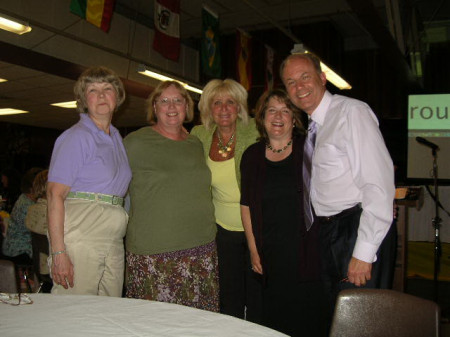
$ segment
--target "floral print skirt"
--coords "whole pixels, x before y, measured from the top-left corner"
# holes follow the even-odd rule
[[[218,260],[215,241],[204,245],[179,251],[150,255],[140,255],[127,252],[126,257],[127,266],[126,297],[152,300],[179,304],[205,310],[219,312]]]

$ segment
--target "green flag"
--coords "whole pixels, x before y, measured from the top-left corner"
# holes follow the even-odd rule
[[[201,54],[201,64],[203,73],[208,76],[214,78],[220,78],[222,73],[219,33],[219,18],[204,8],[202,8],[202,31]]]

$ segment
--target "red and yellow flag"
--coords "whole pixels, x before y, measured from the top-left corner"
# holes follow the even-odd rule
[[[102,29],[103,31],[108,32],[110,26],[110,22],[112,17],[114,5],[114,0],[71,0],[70,7],[70,11],[96,26]]]
[[[252,55],[251,42],[251,37],[247,33],[237,30],[236,37],[237,71],[237,76],[241,84],[247,91],[250,90],[252,82],[251,53]]]

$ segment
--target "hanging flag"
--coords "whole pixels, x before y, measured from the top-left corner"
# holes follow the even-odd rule
[[[180,53],[180,34],[179,32],[180,0],[155,0],[154,17],[155,33],[153,43],[153,49],[165,57],[174,61],[178,61]]]
[[[266,45],[265,46],[265,65],[266,63],[265,70],[265,91],[267,91],[273,89],[274,83],[274,74],[273,70],[274,56],[274,50],[270,47]]]
[[[201,51],[201,64],[203,73],[209,77],[216,78],[220,78],[222,73],[220,46],[219,31],[219,17],[204,7],[202,9],[202,28]]]
[[[241,84],[247,91],[250,90],[252,82],[251,56],[251,36],[241,30],[237,30],[236,37],[236,45],[237,67],[237,75],[238,79]]]
[[[108,32],[110,26],[110,22],[112,17],[114,5],[114,0],[71,0],[70,7],[70,11],[75,14],[79,16],[92,24],[102,29],[103,31]]]

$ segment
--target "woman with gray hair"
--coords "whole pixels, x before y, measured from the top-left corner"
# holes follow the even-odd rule
[[[118,297],[122,296],[124,268],[124,249],[123,240],[126,230],[128,216],[123,207],[123,199],[131,179],[131,171],[119,131],[111,123],[113,115],[125,99],[124,87],[118,76],[110,69],[103,67],[91,67],[82,73],[75,85],[74,90],[80,121],[58,137],[54,147],[49,170],[47,191],[48,211],[48,228],[51,255],[49,261],[53,283],[52,294],[84,294],[114,296]]]
[[[174,303],[211,311],[219,311],[219,295],[217,269],[217,254],[214,240],[216,232],[214,220],[214,210],[210,193],[211,175],[203,157],[202,145],[198,139],[188,134],[182,124],[193,120],[193,102],[186,90],[180,83],[173,81],[164,81],[157,86],[147,100],[148,108],[147,118],[150,125],[129,134],[124,141],[133,175],[129,190],[131,203],[129,224],[126,237],[127,285],[126,296],[128,297]]]
[[[204,88],[199,104],[199,108],[203,125],[194,127],[190,134],[197,136],[203,144],[204,156],[212,175],[212,195],[215,208],[215,217],[218,232],[216,238],[219,262],[220,304],[220,308],[222,313],[259,323],[259,296],[258,275],[251,272],[248,255],[246,240],[240,214],[240,163],[242,155],[246,148],[257,141],[258,135],[254,120],[249,118],[247,106],[247,91],[238,83],[231,79],[220,80],[216,79],[210,81]]]

